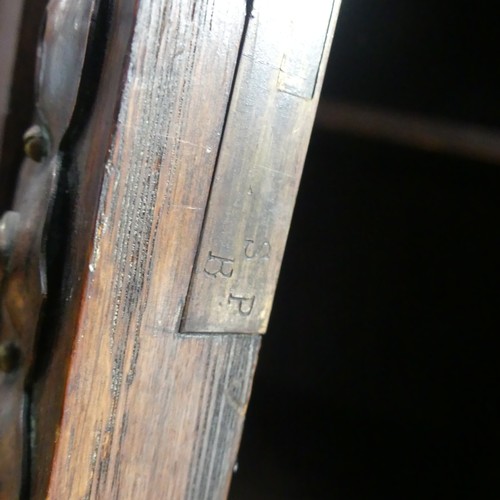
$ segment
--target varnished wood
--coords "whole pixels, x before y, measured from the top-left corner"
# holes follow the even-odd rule
[[[78,365],[77,390],[68,394],[66,404],[68,409],[63,420],[55,467],[52,472],[48,498],[183,498],[208,500],[226,497],[234,464],[261,338],[228,336],[207,339],[202,337],[142,336],[140,343],[140,354],[135,367],[131,345],[123,368],[117,367],[105,345],[100,345],[103,356],[98,356],[87,366]]]
[[[58,193],[57,221],[50,230],[54,240],[66,243],[52,246],[49,302],[41,334],[41,350],[33,396],[34,405],[33,498],[161,498],[220,499],[227,495],[245,415],[262,332],[266,324],[325,63],[338,7],[326,1],[311,60],[304,65],[292,60],[294,44],[272,43],[271,28],[276,39],[300,33],[300,3],[296,3],[295,17],[280,22],[278,12],[286,7],[280,0],[272,9],[257,1],[251,11],[243,0],[186,1],[182,0],[116,0],[109,11],[108,38],[94,96],[82,105],[83,122],[64,145],[66,154]],[[197,320],[193,330],[188,326],[198,314],[193,299],[186,305],[196,260],[209,248],[210,221],[220,214],[234,210],[241,184],[228,180],[226,203],[213,205],[220,196],[219,175],[228,175],[228,158],[240,159],[241,143],[248,134],[250,149],[261,148],[266,162],[280,161],[280,174],[256,178],[256,195],[269,196],[267,203],[279,206],[277,211],[267,212],[262,197],[250,224],[261,223],[276,238],[270,270],[257,272],[268,304],[257,320],[211,324]],[[249,77],[248,85],[254,98],[255,113],[237,119]],[[278,149],[265,137],[285,126]],[[243,220],[250,207],[235,209],[235,218]],[[202,233],[211,185],[210,216]],[[242,125],[247,118],[262,115],[259,120]],[[248,156],[246,165],[258,158]],[[214,237],[226,238],[223,230]],[[293,144],[289,153],[283,145]],[[66,232],[62,240],[60,224]]]
[[[281,1],[255,0],[237,78],[220,156],[217,167],[197,262],[183,325],[185,332],[231,332],[262,333],[266,331],[299,182],[311,131],[332,36],[340,2],[326,0],[310,5],[301,1]]]
[[[61,138],[67,131],[69,122],[72,116],[80,82],[79,76],[85,53],[81,48],[81,40],[87,38],[90,22],[90,14],[84,20],[79,15],[81,6],[88,12],[92,4],[58,4],[51,2],[43,39],[39,44],[38,71],[36,75],[38,108],[38,114],[48,121],[53,145],[50,152],[39,165],[30,160],[24,160],[9,223],[3,219],[2,236],[8,238],[2,249],[2,273],[0,311],[0,341],[3,351],[10,347],[10,357],[18,360],[0,370],[0,449],[0,498],[16,498],[26,487],[25,467],[30,440],[29,435],[29,399],[26,393],[30,385],[40,313],[47,293],[46,266],[45,256],[46,226],[53,205],[62,155],[60,144]],[[68,62],[72,62],[74,77],[61,78],[60,72]],[[50,92],[60,97],[51,103],[44,99]],[[58,85],[47,85],[47,75],[53,75],[52,82]],[[71,24],[61,26],[61,19],[67,19]],[[57,126],[50,117],[60,119]],[[5,230],[7,226],[11,228],[8,237]],[[68,42],[68,30],[72,37]],[[9,449],[3,449],[6,442]],[[69,80],[71,89],[66,85]],[[77,26],[77,20],[82,22]]]
[[[2,42],[0,45],[0,59],[2,62],[2,70],[0,73],[0,150],[3,142],[3,131],[6,118],[9,113],[9,99],[11,91],[16,51],[18,44],[19,29],[21,21],[23,2],[0,2],[0,31],[2,38]]]
[[[206,489],[206,498],[217,498],[226,492],[241,428],[259,341],[258,337],[210,340],[199,337],[185,339],[176,334],[190,278],[242,34],[246,3],[223,0],[212,3],[156,1],[138,3],[127,71],[111,142],[107,146],[102,127],[113,117],[89,122],[89,156],[78,171],[82,178],[78,189],[85,191],[94,182],[86,172],[104,173],[90,256],[77,251],[77,265],[87,278],[79,298],[74,288],[65,284],[68,320],[76,321],[75,346],[68,345],[66,327],[58,339],[36,392],[40,429],[35,455],[43,464],[35,474],[35,496],[42,498],[48,480],[48,498],[110,497],[134,498],[139,487],[144,498],[156,498],[161,491],[169,498],[198,497]],[[84,208],[92,218],[92,196],[78,206],[73,241],[79,243],[79,224],[88,230]],[[194,470],[210,470],[210,465],[221,453],[225,456],[221,464],[212,465],[220,471],[193,486],[187,479]],[[72,348],[66,391],[55,398],[52,389],[58,373],[63,372]],[[43,458],[44,450],[52,448],[46,437],[58,425],[58,438],[52,459]],[[218,378],[221,385],[222,407],[211,406]],[[124,1],[115,5],[114,16],[133,15]],[[61,400],[65,403],[61,422],[54,419]],[[105,104],[98,95],[94,113],[100,115]],[[211,436],[200,434],[200,428],[221,429]],[[242,370],[242,379],[237,383],[227,375]],[[111,54],[104,63],[116,70]],[[109,85],[105,72],[100,90]]]

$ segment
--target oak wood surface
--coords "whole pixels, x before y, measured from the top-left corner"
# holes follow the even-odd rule
[[[0,1],[0,173],[2,182],[0,184],[0,211],[11,208],[17,178],[23,158],[23,146],[22,135],[32,122],[34,110],[34,93],[35,89],[34,78],[36,62],[36,54],[41,21],[47,0]]]
[[[103,50],[102,75],[95,83],[94,95],[83,107],[84,124],[65,144],[65,164],[61,177],[58,227],[54,226],[52,253],[52,290],[41,334],[41,350],[34,396],[33,498],[167,498],[216,499],[226,497],[240,439],[262,332],[266,324],[307,143],[338,5],[326,2],[320,35],[314,33],[314,54],[301,73],[293,61],[283,62],[283,54],[293,56],[293,42],[286,50],[265,40],[285,3],[274,2],[274,15],[264,2],[256,2],[252,11],[243,0],[184,1],[180,0],[116,0],[107,14],[108,38]],[[214,209],[214,200],[221,196],[218,182],[232,145],[239,156],[239,139],[246,139],[238,114],[247,79],[253,77],[257,121],[247,123],[250,150],[261,146],[252,130],[261,126],[262,152],[272,160],[285,155],[281,173],[257,179],[255,184],[278,210],[263,212],[264,198],[251,222],[264,224],[277,239],[272,269],[258,272],[267,305],[256,321],[237,323],[218,322],[212,330],[198,319],[193,330],[186,329],[197,314],[193,300],[185,307],[200,242],[205,250],[225,232],[210,235],[210,218],[201,237],[211,184],[213,190],[209,211],[231,212],[241,186],[235,181],[226,181],[227,202]],[[264,137],[271,133],[278,133],[279,151]],[[291,18],[285,18],[286,33],[291,36]],[[231,95],[238,59],[241,67]],[[256,59],[254,74],[245,61]],[[235,210],[235,217],[244,217],[246,208]],[[263,29],[262,47],[254,45]],[[239,59],[242,38],[246,44]],[[218,165],[213,186],[212,181],[216,161]],[[281,40],[282,34],[278,29],[274,36]],[[230,96],[232,104],[226,121]]]
[[[221,150],[214,179],[205,225],[183,325],[185,332],[231,332],[262,333],[266,331],[297,191],[314,118],[334,27],[340,3],[327,0],[315,2],[314,7],[306,2],[283,0],[255,0],[250,19]]]
[[[96,78],[93,90],[88,101],[78,104],[82,131],[66,146],[62,164],[53,224],[49,232],[48,267],[48,302],[41,325],[32,401],[33,440],[31,466],[31,497],[36,498],[45,498],[53,465],[54,452],[64,407],[67,379],[81,307],[83,290],[87,282],[89,257],[92,247],[96,216],[104,169],[115,127],[118,110],[128,66],[130,42],[134,26],[136,3],[128,0],[119,0],[113,3],[113,10],[108,13],[109,33],[106,46],[102,48],[102,60],[94,67]],[[98,77],[102,65],[102,76]]]

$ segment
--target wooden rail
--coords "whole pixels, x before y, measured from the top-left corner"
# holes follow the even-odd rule
[[[92,19],[79,92],[74,114],[65,133],[57,135],[60,178],[47,236],[48,300],[40,324],[37,355],[29,395],[31,399],[31,498],[214,499],[226,497],[236,458],[262,335],[266,330],[294,204],[341,1],[319,0],[311,5],[298,0],[118,0],[111,2],[88,1]],[[71,86],[71,70],[61,76],[39,74],[45,105],[57,102],[57,86],[60,80]],[[49,15],[58,12],[58,0],[50,0]]]

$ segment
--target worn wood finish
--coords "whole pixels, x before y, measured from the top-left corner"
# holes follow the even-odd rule
[[[1,35],[0,54],[0,58],[2,71],[0,71],[0,150],[2,145],[4,125],[6,119],[9,112],[9,100],[12,84],[16,51],[18,44],[19,29],[22,15],[23,2],[0,2],[0,31]]]
[[[79,92],[81,69],[83,65],[93,3],[64,3],[50,2],[44,37],[39,46],[39,60],[36,78],[39,116],[43,116],[49,126],[52,148],[47,148],[47,154],[40,165],[28,159],[23,164],[9,223],[5,222],[2,231],[8,245],[3,244],[0,319],[0,342],[4,350],[10,345],[11,358],[16,357],[19,361],[0,374],[0,432],[3,438],[0,443],[0,498],[15,498],[26,482],[21,464],[27,462],[26,452],[29,447],[28,427],[29,413],[26,392],[30,385],[40,313],[47,293],[45,249],[46,225],[52,210],[61,162],[60,142],[72,117]],[[62,78],[60,74],[68,62],[73,64],[73,77]],[[47,99],[48,94],[64,96],[54,100]],[[61,19],[69,20],[69,25],[61,26]],[[10,236],[6,235],[5,227],[11,227]],[[10,445],[8,450],[2,449],[6,441]],[[13,464],[18,471],[10,470]],[[16,435],[15,443],[9,442]],[[47,75],[53,75],[52,80]]]
[[[143,328],[152,332],[171,333],[177,331],[189,281],[220,137],[242,31],[245,11],[243,2],[221,1],[210,3],[163,1],[141,1],[137,17],[136,32],[133,42],[128,82],[120,112],[112,151],[107,164],[93,256],[89,267],[91,274],[106,264],[101,258],[109,255],[115,267],[110,275],[103,276],[103,285],[113,286],[108,313],[113,317],[130,312],[142,302],[141,320]],[[114,336],[117,327],[113,327],[110,336]],[[98,286],[97,276],[92,281]]]
[[[314,6],[302,1],[279,0],[255,0],[249,24],[219,160],[217,166],[195,272],[186,309],[183,332],[229,332],[264,333],[267,326],[299,182],[311,131],[327,58],[340,3],[327,0],[315,2]]]
[[[320,11],[328,14],[311,36],[315,41],[310,60],[296,43],[282,45],[284,30],[294,40],[301,31],[301,4],[294,4],[296,26],[292,29],[287,12],[291,3],[258,1],[250,13],[244,0],[117,0],[111,5],[102,74],[88,102],[79,103],[83,124],[66,139],[55,223],[51,229],[49,302],[41,333],[41,349],[33,394],[34,434],[32,498],[164,498],[217,499],[226,497],[239,442],[263,328],[270,305],[265,307],[261,319],[229,324],[212,330],[197,320],[195,329],[188,330],[190,315],[180,333],[183,314],[196,314],[195,301],[185,305],[198,251],[216,159],[218,164],[202,246],[206,252],[211,219],[234,209],[237,218],[254,209],[253,225],[259,217],[275,239],[269,271],[257,271],[270,304],[296,189],[338,6],[325,3]],[[219,177],[224,173],[231,146],[240,160],[241,141],[248,141],[250,150],[262,147],[265,168],[275,159],[284,173],[255,178],[255,205],[247,204],[248,173],[239,169],[241,185],[234,179],[226,182],[226,203],[214,204],[220,196]],[[256,109],[240,121],[247,80]],[[228,120],[225,120],[243,34],[246,34]],[[253,247],[243,240],[247,259],[254,253],[266,262],[266,245]],[[279,135],[282,146],[266,139],[270,133]],[[304,64],[292,59],[295,51]],[[282,125],[292,135],[280,134]],[[260,133],[250,133],[256,127],[262,127]],[[277,211],[262,208],[277,205]]]
[[[53,224],[49,232],[51,246],[49,250],[48,283],[49,289],[48,302],[41,327],[32,404],[34,428],[33,433],[31,497],[44,500],[54,463],[53,456],[62,414],[64,410],[64,399],[67,388],[66,381],[78,327],[84,291],[87,282],[89,261],[93,242],[102,179],[113,138],[121,98],[128,68],[130,45],[134,27],[136,2],[128,0],[118,0],[113,3],[113,8],[105,22],[109,24],[109,34],[103,33],[107,40],[106,46],[102,46],[102,62],[98,61],[94,68],[96,77],[102,71],[101,78],[94,78],[94,87],[87,100],[77,104],[77,112],[81,114],[79,128],[84,130],[71,134],[74,139],[67,144],[62,167]]]
[[[23,158],[23,134],[33,120],[35,86],[34,81],[36,54],[40,24],[47,0],[29,0],[7,1],[1,0],[0,5],[0,171],[1,178],[0,189],[0,208],[1,212],[11,207],[17,178]]]
[[[69,168],[66,181],[80,192],[70,253],[75,259],[76,271],[63,279],[61,302],[67,301],[62,330],[45,362],[35,394],[37,421],[33,496],[55,498],[159,498],[222,498],[227,490],[241,430],[260,339],[256,337],[186,338],[176,334],[190,278],[243,30],[246,7],[244,1],[222,0],[209,3],[143,0],[132,13],[133,2],[116,2],[112,16],[136,16],[126,77],[113,135],[109,137],[110,118],[103,110],[114,106],[100,95],[110,83],[115,53],[106,60],[94,111],[82,141],[76,144],[76,151],[87,148],[87,155],[82,165]],[[84,193],[99,184],[99,167],[105,171],[90,255],[73,247],[84,243],[95,198]],[[65,374],[67,358],[71,359],[64,394],[52,389]],[[77,329],[74,347],[65,335],[72,336],[67,321]],[[57,426],[58,439],[52,456],[50,438]],[[53,417],[64,400],[62,422]],[[110,52],[123,42],[111,39]],[[115,18],[110,33],[122,26]],[[48,342],[53,341],[46,331],[42,334]],[[83,272],[87,282],[80,287]]]

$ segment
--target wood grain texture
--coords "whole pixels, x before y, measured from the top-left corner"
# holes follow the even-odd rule
[[[48,284],[49,288],[48,301],[41,327],[32,397],[33,445],[32,449],[31,488],[31,498],[45,499],[52,470],[57,463],[53,461],[67,386],[67,377],[75,340],[78,334],[78,323],[88,275],[88,266],[93,243],[98,206],[105,166],[111,146],[128,66],[131,40],[135,23],[136,2],[128,0],[116,0],[109,15],[109,33],[103,33],[107,38],[107,45],[103,46],[102,77],[95,82],[99,89],[89,102],[79,103],[77,112],[81,114],[80,133],[76,133],[73,142],[66,147],[72,152],[64,154],[53,224],[48,235],[53,250],[49,249]],[[101,68],[98,64],[94,73],[98,75]]]
[[[103,353],[84,366],[78,366],[78,373],[72,381],[77,387],[68,395],[57,457],[61,462],[53,471],[48,498],[169,498],[210,499],[225,498],[236,456],[260,341],[259,337],[212,337],[141,336],[139,357],[134,367],[134,346],[130,345],[125,353],[125,367],[118,367],[109,352],[106,338],[102,338],[98,350]]]
[[[1,36],[0,53],[0,59],[2,62],[2,70],[0,73],[0,150],[3,142],[3,137],[4,123],[9,112],[9,98],[13,81],[13,74],[16,52],[18,44],[19,29],[22,15],[23,1],[17,2],[0,2],[0,32]]]
[[[122,22],[136,15],[125,83],[117,113],[102,111],[115,105],[102,99],[111,95],[101,89],[118,83],[106,67],[114,67],[111,55],[104,63],[104,74],[87,132],[75,150],[88,152],[84,160],[78,155],[68,175],[68,184],[76,182],[77,199],[70,257],[77,266],[62,280],[66,310],[60,331],[36,391],[37,423],[35,458],[42,461],[42,473],[35,477],[33,497],[58,498],[223,498],[226,494],[237,450],[260,341],[259,337],[185,337],[177,333],[193,265],[243,30],[246,8],[244,1],[218,0],[211,2],[155,0],[141,0],[133,13],[133,2],[116,2],[113,14],[121,10]],[[93,220],[97,220],[90,250],[84,240]],[[102,175],[102,189],[97,211],[91,207]],[[51,450],[50,436],[57,440],[49,460],[43,458],[44,450]],[[63,394],[50,394],[66,377]],[[63,403],[62,421],[53,416]],[[110,31],[121,29],[115,18]],[[117,125],[109,138],[113,117]]]
[[[53,263],[59,254],[65,266],[51,286],[60,292],[51,298],[41,336],[46,351],[39,364],[34,394],[35,426],[33,498],[70,498],[221,499],[226,497],[244,420],[262,332],[271,305],[265,307],[261,321],[217,323],[212,331],[206,325],[180,333],[183,313],[196,313],[194,300],[185,305],[196,259],[212,180],[213,188],[210,214],[234,212],[234,219],[252,213],[253,234],[242,231],[244,257],[273,263],[267,271],[255,271],[271,301],[298,182],[312,121],[333,24],[325,37],[327,22],[336,17],[336,7],[327,6],[322,35],[314,34],[315,55],[304,65],[285,58],[297,48],[288,38],[297,36],[290,17],[280,20],[291,5],[281,2],[257,2],[244,27],[247,4],[242,0],[116,0],[110,8],[109,33],[101,78],[83,128],[66,146],[59,215],[66,215],[69,240],[62,251],[53,251]],[[277,144],[268,140],[270,133],[281,137],[273,162],[283,156],[283,172],[259,177],[270,166],[271,158],[252,171],[252,195],[247,195],[248,173],[238,167],[239,160],[251,158],[241,144],[247,141],[249,150],[261,149],[265,159]],[[237,174],[225,183],[227,200],[213,205],[221,196],[219,181],[229,157]],[[268,250],[257,230],[258,218],[277,240]],[[227,122],[226,114],[243,34],[245,40]],[[226,226],[215,237],[230,241],[234,241],[234,226]],[[206,252],[210,225],[209,217],[201,246]],[[245,308],[234,291],[231,305]],[[277,213],[267,207],[286,201]],[[281,135],[280,126],[294,136]],[[302,8],[295,2],[295,17]],[[225,261],[222,274],[230,272]],[[219,165],[213,181],[215,160]]]
[[[251,15],[220,155],[217,166],[199,252],[182,329],[187,332],[218,332],[265,333],[267,326],[291,218],[313,122],[326,63],[340,4],[329,0],[315,1],[314,6],[300,0],[255,0]]]

